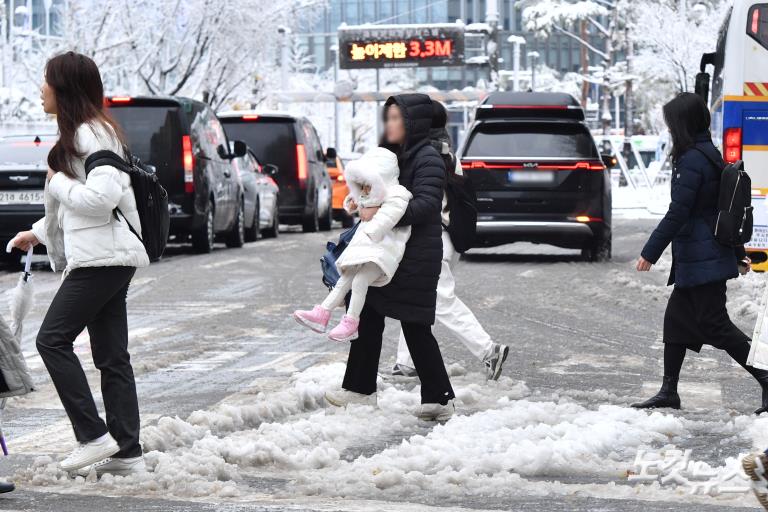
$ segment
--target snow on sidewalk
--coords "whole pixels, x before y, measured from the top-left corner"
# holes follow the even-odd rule
[[[419,403],[418,387],[388,381],[380,382],[379,407],[357,406],[341,409],[325,406],[323,392],[340,384],[345,366],[336,363],[315,366],[284,380],[255,381],[253,387],[223,401],[211,410],[194,412],[186,419],[164,417],[141,433],[150,473],[142,476],[68,479],[50,456],[39,457],[31,467],[14,476],[19,483],[56,491],[242,502],[269,499],[348,497],[375,500],[437,499],[455,496],[575,495],[614,498],[690,501],[740,506],[754,503],[747,494],[689,497],[683,489],[653,483],[625,485],[639,450],[670,450],[676,443],[713,431],[729,437],[750,433],[756,447],[768,443],[768,420],[740,416],[703,422],[661,412],[645,412],[615,405],[586,406],[564,396],[544,396],[533,393],[521,382],[504,377],[498,382],[485,383],[479,374],[467,374],[458,366],[452,367],[458,414],[443,426],[419,422],[411,412]],[[736,452],[723,466],[711,470],[726,474],[739,464]],[[278,481],[267,493],[252,486],[258,479]],[[753,448],[745,440],[743,452]]]

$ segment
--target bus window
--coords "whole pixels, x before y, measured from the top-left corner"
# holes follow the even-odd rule
[[[768,48],[768,3],[764,4],[756,4],[750,8],[747,20],[747,33],[754,39],[760,43],[763,47]]]

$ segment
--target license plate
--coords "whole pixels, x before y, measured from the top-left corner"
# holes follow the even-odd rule
[[[508,181],[514,183],[550,183],[554,181],[554,173],[550,171],[508,171]]]
[[[43,204],[44,200],[44,190],[30,190],[28,191],[0,191],[0,205],[32,204]]]

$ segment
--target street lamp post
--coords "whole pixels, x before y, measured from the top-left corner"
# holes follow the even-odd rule
[[[52,6],[53,0],[44,0],[45,22],[45,33],[47,38],[50,38],[50,11]]]
[[[513,44],[513,91],[519,91],[520,87],[520,66],[521,46],[525,44],[526,42],[525,38],[517,35],[510,35],[507,39],[508,42]]]
[[[3,0],[0,4],[0,83],[0,87],[6,87],[8,82],[7,71],[7,60],[6,56],[8,47],[10,42],[6,31],[7,23],[7,10],[5,1]]]
[[[339,145],[339,99],[334,93],[334,146],[338,151]],[[330,50],[334,57],[333,71],[334,91],[338,82],[339,52],[339,44],[331,46]]]
[[[531,69],[531,91],[535,91],[536,87],[536,66],[538,59],[541,55],[536,51],[531,51],[527,53],[527,57],[529,61],[529,65]]]
[[[278,32],[281,36],[280,56],[281,86],[281,92],[285,92],[288,87],[288,62],[289,58],[288,43],[288,36],[290,32],[290,29],[282,26],[278,27]]]

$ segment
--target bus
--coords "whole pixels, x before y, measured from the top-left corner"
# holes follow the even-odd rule
[[[747,248],[755,270],[768,271],[768,171],[768,0],[736,0],[724,22],[719,34],[716,51],[702,56],[700,73],[696,76],[696,92],[711,100],[712,124],[712,136],[728,163],[743,160],[745,168],[753,181],[754,235]],[[711,79],[705,71],[708,64],[713,65],[714,69]]]

